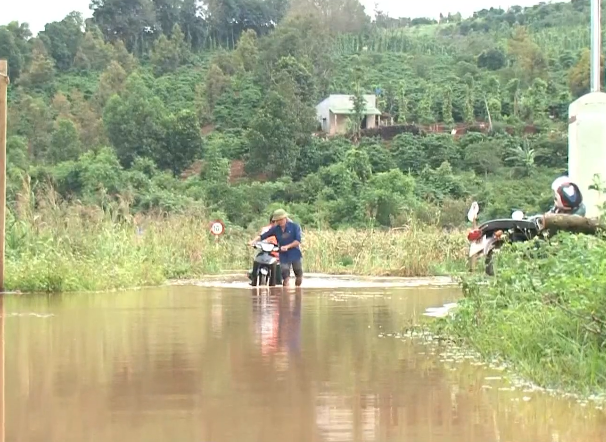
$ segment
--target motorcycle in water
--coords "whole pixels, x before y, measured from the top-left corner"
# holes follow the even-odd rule
[[[257,271],[254,275],[252,270],[247,274],[250,280],[257,283],[256,286],[275,286],[281,275],[278,275],[278,258],[271,254],[279,251],[279,247],[277,245],[264,241],[260,241],[253,244],[253,248],[258,249],[259,253],[255,256],[254,261],[256,263]]]
[[[494,274],[494,255],[499,252],[502,245],[506,243],[521,242],[527,241],[536,237],[541,233],[542,229],[540,222],[541,215],[525,218],[523,211],[514,211],[511,218],[490,220],[476,227],[477,216],[479,209],[478,205],[474,202],[468,214],[468,218],[473,224],[473,229],[468,233],[467,238],[470,244],[469,253],[469,257],[472,268],[476,260],[484,255],[485,259],[485,272],[492,277]]]

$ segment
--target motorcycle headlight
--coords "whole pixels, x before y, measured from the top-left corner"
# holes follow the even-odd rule
[[[522,220],[524,217],[524,215],[523,211],[517,210],[512,213],[512,219],[517,220]]]

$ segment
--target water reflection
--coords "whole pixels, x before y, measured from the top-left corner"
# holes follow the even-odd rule
[[[453,371],[413,343],[378,335],[396,330],[409,319],[422,315],[426,307],[452,301],[459,295],[453,291],[432,289],[312,290],[294,292],[175,287],[128,293],[9,298],[5,300],[7,313],[23,313],[27,316],[6,316],[7,440],[35,442],[130,441],[264,441],[423,441],[477,442],[506,441],[561,442],[606,440],[606,424],[601,414],[536,394],[528,403],[520,400],[526,393],[487,388],[486,372],[470,363]]]
[[[223,319],[223,314],[222,297],[220,293],[216,293],[212,295],[211,319],[212,318],[211,326],[213,334],[220,337],[222,333]]]
[[[286,362],[293,356],[297,356],[301,349],[301,293],[291,294],[286,291],[279,290],[259,294],[255,292],[252,296],[252,306],[256,343],[260,348],[261,354],[267,357],[272,356],[284,356]]]

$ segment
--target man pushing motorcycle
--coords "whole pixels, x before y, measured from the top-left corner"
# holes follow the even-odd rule
[[[273,213],[272,220],[276,224],[265,232],[253,239],[250,244],[252,245],[257,242],[271,237],[275,237],[280,247],[279,258],[283,282],[283,286],[287,286],[289,281],[291,267],[295,274],[295,284],[297,287],[301,286],[303,277],[302,260],[302,254],[300,249],[301,239],[301,227],[289,219],[287,214],[282,208]]]

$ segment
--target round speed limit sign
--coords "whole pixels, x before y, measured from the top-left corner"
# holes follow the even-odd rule
[[[225,230],[225,226],[222,222],[218,220],[213,222],[210,227],[210,231],[212,235],[218,236],[223,234]]]

